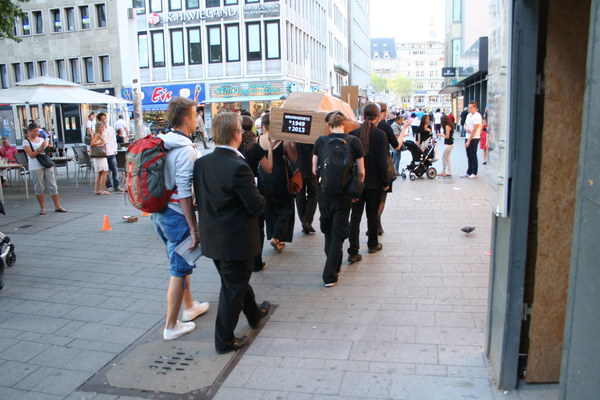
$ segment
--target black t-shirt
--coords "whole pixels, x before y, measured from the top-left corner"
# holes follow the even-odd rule
[[[387,186],[389,183],[387,172],[387,159],[389,156],[388,148],[389,149],[388,141],[385,133],[377,128],[374,128],[369,137],[369,149],[368,154],[365,155],[365,179],[364,184],[366,189],[382,189]],[[359,128],[350,132],[350,135],[358,137]]]
[[[453,136],[454,132],[454,130],[451,123],[447,126],[450,126],[451,129],[449,138],[444,138],[444,144],[446,145],[450,145],[454,144]],[[446,126],[444,126],[443,127],[443,134],[446,135]]]
[[[296,143],[297,155],[297,160],[295,166],[301,173],[303,178],[308,179],[315,177],[312,173],[312,165],[313,145],[301,143]]]
[[[313,149],[313,154],[321,158],[324,156],[321,153],[324,145],[328,142],[330,138],[340,138],[346,140],[351,149],[352,155],[355,161],[360,158],[364,158],[364,150],[361,142],[356,136],[352,136],[348,134],[340,133],[332,133],[328,135],[320,136],[315,143]]]
[[[246,152],[239,150],[244,156],[246,161],[249,165],[255,177],[258,177],[258,166],[263,157],[268,157],[268,152],[261,147],[257,142],[251,148],[251,149]]]
[[[421,127],[417,128],[417,134],[416,139],[420,142],[418,143],[422,144],[428,139],[432,137],[431,131],[426,130]]]
[[[389,145],[391,145],[393,149],[395,149],[399,146],[399,142],[395,136],[393,129],[388,123],[384,121],[380,121],[377,127],[378,129],[382,130],[385,134],[388,141]]]

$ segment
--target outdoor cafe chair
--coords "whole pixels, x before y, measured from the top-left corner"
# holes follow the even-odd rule
[[[90,175],[90,185],[92,184],[94,177],[93,169],[93,165],[91,159],[87,150],[87,146],[73,146],[73,150],[75,155],[76,164],[77,166],[75,174],[76,182],[76,188],[78,185],[79,175],[85,170],[85,180]]]

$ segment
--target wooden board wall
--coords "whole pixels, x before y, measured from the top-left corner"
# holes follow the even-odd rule
[[[526,382],[555,382],[559,381],[572,241],[572,235],[580,139],[589,28],[590,0],[550,0],[548,11],[548,28],[546,45],[544,114],[537,235],[537,248],[535,260],[535,281],[530,333],[530,344],[526,378]]]

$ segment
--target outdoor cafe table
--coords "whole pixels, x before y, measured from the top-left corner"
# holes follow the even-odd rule
[[[19,170],[23,172],[26,191],[26,198],[29,199],[28,188],[28,183],[27,170],[25,166],[20,164],[4,164],[0,165],[0,171],[11,170]],[[1,184],[0,186],[0,200],[4,203],[3,189]]]

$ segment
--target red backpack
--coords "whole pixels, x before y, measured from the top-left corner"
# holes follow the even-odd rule
[[[125,183],[128,197],[134,207],[144,212],[152,213],[156,212],[160,212],[166,209],[169,200],[174,191],[166,189],[164,171],[166,160],[166,152],[163,141],[159,138],[149,135],[128,145],[125,168]]]

